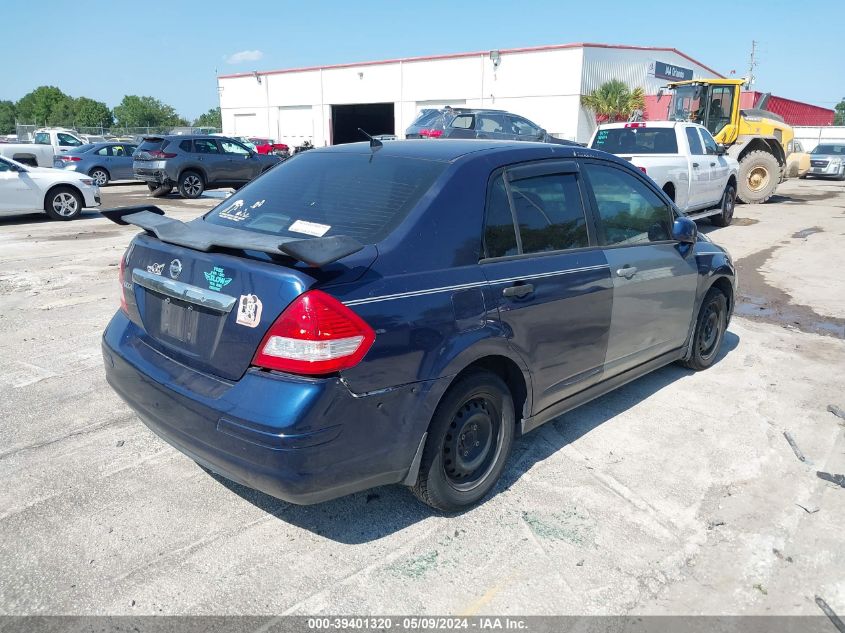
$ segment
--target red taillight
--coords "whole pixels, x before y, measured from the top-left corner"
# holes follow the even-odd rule
[[[63,155],[59,155],[58,157],[61,161],[66,162],[78,162],[82,160],[80,157],[74,156]]]
[[[154,150],[149,152],[148,151],[149,156],[154,159],[162,159],[173,158],[178,155],[174,153],[169,153],[159,150]]]
[[[647,174],[647,169],[645,167],[639,166],[638,168],[642,173]]]
[[[311,290],[297,297],[276,320],[263,339],[253,360],[253,364],[261,367],[294,373],[311,375],[332,373],[352,367],[361,361],[375,340],[375,333],[369,325],[350,309],[331,296],[319,290]]]
[[[125,296],[125,277],[126,261],[128,253],[124,253],[121,257],[119,265],[120,300],[120,309],[128,314],[128,308]]]
[[[438,138],[442,136],[444,130],[434,129],[421,129],[420,132],[420,136],[424,138]]]

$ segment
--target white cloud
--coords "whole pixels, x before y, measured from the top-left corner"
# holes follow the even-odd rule
[[[262,51],[258,50],[243,50],[235,53],[225,58],[228,64],[238,64],[246,62],[260,60],[264,55]]]

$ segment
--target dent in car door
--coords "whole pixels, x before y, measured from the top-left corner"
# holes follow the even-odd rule
[[[509,343],[528,365],[532,376],[534,414],[598,380],[605,356],[612,303],[612,283],[601,249],[591,247],[591,229],[586,220],[577,174],[577,164],[571,161],[546,161],[511,169],[493,176],[489,190],[484,234],[485,252],[482,269],[488,281],[488,305],[498,305],[499,317],[509,333]]]
[[[605,377],[624,371],[684,345],[689,332],[697,285],[697,267],[692,247],[671,240],[672,210],[644,180],[622,168],[590,161],[585,168],[593,194],[592,202],[596,211],[598,240],[604,245],[604,253],[613,281],[613,306],[605,366]]]

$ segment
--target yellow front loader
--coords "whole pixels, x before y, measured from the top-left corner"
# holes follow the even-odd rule
[[[745,79],[699,79],[669,83],[667,87],[673,92],[668,115],[669,120],[693,121],[706,126],[717,142],[727,147],[727,153],[739,162],[738,184],[738,198],[745,203],[762,203],[769,199],[774,193],[778,184],[787,177],[787,149],[794,137],[793,129],[778,115],[764,110],[767,94],[753,108],[740,109],[740,92]]]

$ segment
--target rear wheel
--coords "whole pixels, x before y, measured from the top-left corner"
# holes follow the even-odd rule
[[[193,199],[199,198],[205,190],[205,184],[201,175],[196,172],[190,171],[186,171],[180,176],[179,183],[179,192],[184,198]]]
[[[732,184],[728,184],[723,194],[721,205],[721,213],[710,217],[711,223],[722,228],[731,224],[734,212],[736,197],[736,187]]]
[[[495,374],[485,371],[474,371],[459,379],[447,392],[433,416],[421,461],[418,481],[412,489],[418,498],[432,507],[449,512],[462,510],[481,500],[493,487],[502,473],[513,443],[515,422],[512,396],[506,384]]]
[[[88,173],[91,177],[96,185],[101,187],[105,185],[109,182],[110,178],[109,173],[105,169],[101,168],[94,168]]]
[[[83,199],[78,191],[69,187],[58,187],[49,191],[45,199],[45,211],[51,219],[65,221],[75,219],[81,214],[84,203]]]
[[[692,348],[690,356],[683,364],[689,368],[699,371],[708,368],[714,363],[722,344],[727,325],[728,305],[726,296],[717,288],[711,288],[705,296],[701,306],[693,336]]]
[[[162,197],[170,194],[173,188],[171,184],[148,183],[147,185],[151,195],[154,197]]]
[[[740,162],[738,180],[738,197],[742,202],[751,204],[762,203],[768,200],[773,194],[780,180],[780,165],[777,159],[770,153],[760,150],[754,150],[745,155]]]

